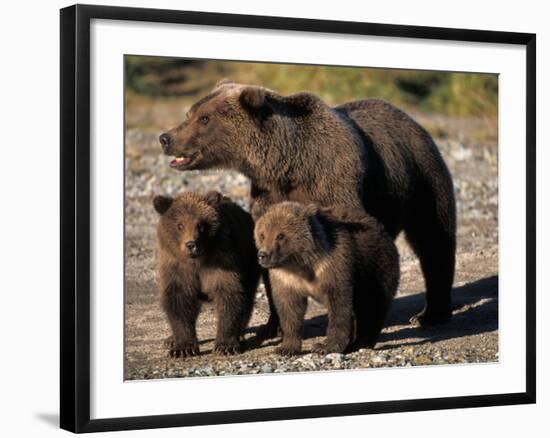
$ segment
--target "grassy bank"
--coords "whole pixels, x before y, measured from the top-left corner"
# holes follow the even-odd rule
[[[177,99],[191,102],[208,92],[219,79],[226,77],[239,82],[266,86],[286,95],[305,90],[317,93],[327,102],[331,104],[368,97],[382,98],[409,111],[418,111],[456,117],[496,118],[498,103],[498,76],[494,74],[440,72],[371,68],[313,66],[219,61],[199,61],[158,57],[126,56],[126,85],[129,96],[145,96],[168,99]]]

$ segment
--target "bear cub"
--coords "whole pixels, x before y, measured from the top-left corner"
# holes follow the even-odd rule
[[[321,209],[313,204],[308,205],[292,202],[283,202],[269,207],[265,212],[255,213],[261,215],[255,226],[255,235],[259,263],[269,271],[275,307],[279,314],[283,338],[277,354],[292,355],[301,352],[303,322],[309,296],[328,308],[328,326],[325,342],[314,346],[313,351],[320,354],[339,353],[363,346],[373,347],[382,328],[389,308],[398,286],[399,276],[399,257],[394,242],[376,220],[362,211],[338,207]]]
[[[224,354],[235,354],[242,350],[241,338],[249,320],[261,271],[257,261],[257,254],[253,237],[254,224],[249,213],[220,193],[214,191],[204,194],[190,192],[184,193],[175,198],[157,195],[153,201],[155,210],[160,214],[157,231],[158,268],[161,302],[172,330],[172,336],[167,340],[170,357],[185,357],[199,354],[199,347],[195,328],[202,301],[213,301],[217,318],[217,328],[214,351]]]

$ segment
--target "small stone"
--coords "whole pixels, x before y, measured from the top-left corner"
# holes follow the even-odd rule
[[[472,155],[472,151],[463,147],[459,145],[459,148],[451,150],[451,156],[457,161],[463,161],[469,159]]]
[[[215,371],[213,367],[209,365],[205,367],[200,371],[206,375],[211,376],[215,375]]]
[[[428,356],[424,354],[417,356],[415,359],[416,364],[419,365],[425,365],[432,364],[433,362],[433,360]]]
[[[325,356],[325,362],[327,362],[340,363],[344,361],[344,355],[340,353],[331,353]]]
[[[260,371],[263,373],[272,373],[273,371],[273,369],[271,365],[270,364],[266,364],[261,366]]]

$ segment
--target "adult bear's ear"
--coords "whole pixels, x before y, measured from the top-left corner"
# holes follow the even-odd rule
[[[224,201],[229,201],[230,199],[219,192],[217,191],[208,191],[204,196],[205,201],[210,205],[214,207],[218,206],[218,205]]]
[[[224,79],[219,80],[215,85],[214,89],[218,88],[224,85],[231,84],[235,83],[231,80],[227,78],[222,78]]]
[[[294,94],[282,98],[282,101],[286,106],[288,112],[293,115],[303,117],[311,114],[314,110],[315,106],[319,104],[320,100],[318,97],[313,94],[306,92],[302,92]]]
[[[159,195],[153,198],[153,205],[155,209],[158,213],[162,215],[163,214],[169,209],[173,202],[173,198],[167,196],[163,196]]]
[[[264,89],[260,87],[248,86],[243,89],[239,99],[242,105],[246,108],[253,111],[258,111],[264,105],[266,94]]]

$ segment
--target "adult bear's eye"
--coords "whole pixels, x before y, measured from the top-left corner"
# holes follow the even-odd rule
[[[199,122],[203,124],[204,125],[206,125],[209,121],[209,117],[207,116],[202,116],[199,118]]]
[[[201,222],[198,226],[198,231],[201,233],[205,232],[207,227],[206,224],[202,223]]]
[[[180,232],[184,230],[184,227],[182,223],[178,223],[177,226],[178,231],[180,231]]]
[[[276,240],[280,241],[281,240],[285,237],[283,233],[281,233],[277,235]]]

